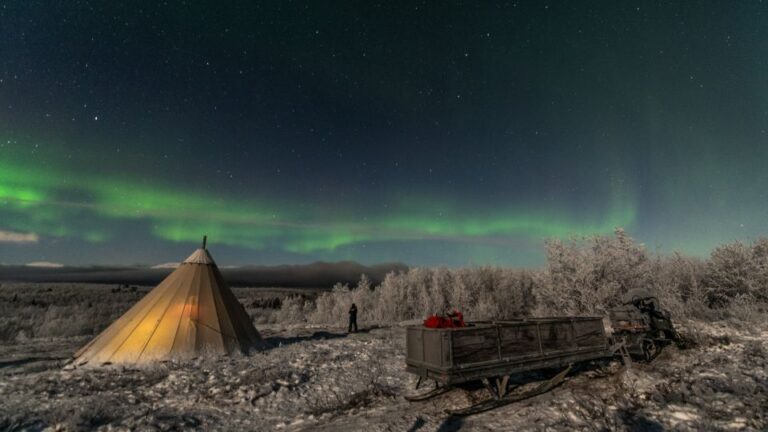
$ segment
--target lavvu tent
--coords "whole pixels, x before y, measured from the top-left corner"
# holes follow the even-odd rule
[[[225,283],[219,270],[206,247],[204,239],[202,248],[198,249],[157,286],[89,343],[74,355],[74,365],[99,365],[113,363],[139,363],[176,358],[191,358],[205,353],[228,354],[238,350],[244,353],[262,345],[261,337],[254,327],[248,314]]]

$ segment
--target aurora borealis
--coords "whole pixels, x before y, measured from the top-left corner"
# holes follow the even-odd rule
[[[211,3],[52,4],[20,1],[4,3],[0,9],[0,263],[47,261],[74,265],[156,263],[179,260],[207,234],[219,260],[232,265],[312,262],[316,260],[399,261],[409,264],[470,264],[541,265],[543,239],[608,233],[620,226],[651,248],[703,256],[716,244],[765,234],[768,215],[768,105],[768,6],[753,1],[721,6],[713,2],[598,2],[584,8],[580,2],[524,2],[495,5],[406,2],[389,4],[253,2]]]

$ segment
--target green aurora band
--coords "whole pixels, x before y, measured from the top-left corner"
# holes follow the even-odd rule
[[[445,203],[421,200],[422,207],[402,206],[387,214],[356,218],[347,216],[341,220],[328,220],[319,212],[298,211],[289,205],[219,196],[139,181],[134,182],[85,173],[75,173],[62,167],[42,167],[27,163],[0,161],[0,198],[2,221],[1,229],[36,233],[41,236],[78,238],[91,243],[105,242],[114,236],[115,222],[136,220],[148,222],[151,234],[166,241],[197,243],[203,233],[215,238],[217,243],[253,249],[273,247],[290,252],[304,254],[320,251],[333,251],[341,247],[370,242],[438,240],[497,244],[506,237],[537,239],[611,233],[617,226],[631,228],[636,218],[636,206],[619,198],[620,194],[614,193],[609,206],[597,223],[568,219],[568,211],[507,209],[482,212],[478,209],[435,213],[434,208],[447,208]],[[345,214],[354,215],[354,211],[347,210]]]

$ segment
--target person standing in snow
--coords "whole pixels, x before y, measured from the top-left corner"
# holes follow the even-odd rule
[[[358,331],[357,320],[357,308],[355,304],[353,303],[350,308],[348,314],[349,312],[349,322],[348,333],[349,333],[353,332],[353,325],[354,327],[354,333]]]

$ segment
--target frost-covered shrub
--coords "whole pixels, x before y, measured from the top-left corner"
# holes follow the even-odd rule
[[[510,318],[527,314],[532,309],[535,278],[530,272],[491,267],[455,268],[412,268],[405,272],[390,273],[378,287],[371,287],[369,280],[363,275],[355,288],[338,284],[332,291],[320,294],[315,301],[311,312],[306,311],[308,322],[341,325],[346,323],[350,306],[355,303],[358,309],[358,322],[363,323],[391,323],[407,320],[424,318],[428,315],[458,309],[470,320]],[[297,308],[292,303],[283,303],[286,318]]]
[[[73,312],[72,307],[50,305],[42,318],[42,323],[37,330],[36,335],[40,337],[61,337],[81,335],[92,333],[94,329],[93,318],[92,314],[80,308]]]
[[[451,292],[451,305],[456,305],[461,310],[465,311],[466,316],[471,319],[508,319],[529,315],[535,303],[534,294],[536,281],[534,275],[530,272],[494,267],[482,267],[475,269],[461,269],[457,272]]]
[[[740,294],[731,299],[727,308],[728,316],[731,321],[735,321],[741,323],[752,323],[759,320],[765,320],[766,315],[765,304],[755,302],[755,300],[752,296],[745,294]]]
[[[537,294],[540,313],[573,314],[591,314],[604,312],[606,308],[620,304],[621,295],[632,289],[639,288],[648,289],[653,286],[652,262],[643,244],[638,244],[621,229],[617,229],[613,237],[603,236],[575,239],[569,241],[553,240],[547,242],[547,266],[541,274]]]
[[[671,312],[673,317],[690,317],[711,319],[715,318],[716,312],[709,309],[708,305],[706,288],[703,284],[703,280],[706,263],[701,259],[682,256],[678,252],[668,257],[659,257],[655,260],[653,273],[654,279],[654,285],[651,290],[659,299],[663,307]]]
[[[146,290],[137,290],[115,291],[111,286],[80,284],[4,284],[0,290],[0,340],[9,341],[31,338],[65,337],[87,335],[93,335],[104,329],[121,314],[129,308],[145,294]]]
[[[59,410],[47,413],[47,415],[53,423],[66,430],[81,431],[93,430],[109,423],[124,416],[123,405],[113,397],[101,395],[97,397],[90,397],[85,400],[63,405]]]
[[[760,340],[752,340],[746,342],[744,345],[744,349],[742,354],[744,359],[744,363],[760,367],[764,367],[768,362],[768,351]]]
[[[322,293],[315,301],[315,308],[309,315],[309,321],[313,323],[332,323],[342,325],[347,322],[349,309],[354,302],[358,309],[358,321],[365,321],[369,322],[375,320],[376,302],[377,297],[366,275],[362,275],[360,280],[355,288],[351,288],[346,285],[338,284],[329,292]]]
[[[379,358],[371,358],[364,368],[353,368],[338,379],[335,386],[327,388],[323,391],[310,393],[306,397],[307,413],[314,415],[321,415],[325,414],[338,415],[353,408],[357,408],[369,405],[377,398],[384,397],[390,398],[400,395],[399,389],[393,387],[386,382],[386,370]]]
[[[295,323],[307,321],[307,315],[313,308],[312,304],[304,296],[298,295],[286,297],[282,302],[281,307],[275,315],[278,322],[288,322]]]
[[[768,238],[764,237],[759,237],[752,245],[752,267],[753,275],[751,279],[752,295],[760,301],[764,303],[768,302]]]
[[[27,339],[82,336],[92,336],[98,334],[136,303],[149,291],[151,287],[120,286],[100,284],[53,283],[49,284],[27,283],[5,283],[0,286],[0,342],[22,341]],[[234,288],[233,292],[258,324],[276,321],[275,316],[279,311],[280,299],[274,291],[261,288]],[[306,300],[311,300],[315,293],[305,293]],[[291,319],[301,316],[298,312]]]
[[[712,252],[706,268],[706,274],[704,280],[710,305],[714,307],[727,306],[733,298],[743,295],[748,295],[759,301],[768,301],[768,238],[759,238],[749,246],[738,241],[715,248]]]
[[[667,256],[649,253],[644,245],[636,242],[620,228],[611,236],[598,236],[547,242],[547,264],[542,270],[523,271],[497,267],[435,268],[416,267],[405,271],[388,274],[379,286],[371,287],[366,277],[354,288],[338,285],[331,291],[320,295],[315,302],[302,305],[303,310],[291,304],[284,307],[295,312],[287,313],[286,317],[294,316],[302,310],[310,322],[340,325],[346,325],[348,307],[354,302],[358,307],[358,320],[362,323],[390,323],[423,318],[431,314],[458,309],[470,320],[501,319],[530,315],[568,315],[603,314],[610,308],[620,304],[622,295],[633,289],[643,289],[658,297],[663,308],[670,310],[674,319],[694,318],[707,320],[729,318],[747,322],[757,319],[765,309],[768,285],[768,239],[759,239],[749,247],[738,243],[724,246],[715,250],[710,260],[686,257],[677,253]]]
[[[750,293],[750,278],[752,262],[752,255],[750,247],[740,242],[736,242],[726,245],[720,246],[713,251],[707,266],[705,281],[710,305],[717,306],[727,305],[733,297]]]

